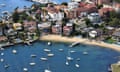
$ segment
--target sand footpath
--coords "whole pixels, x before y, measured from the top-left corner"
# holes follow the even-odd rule
[[[89,40],[84,38],[72,37],[66,37],[58,35],[44,35],[46,36],[42,36],[41,35],[40,40],[45,41],[49,41],[62,42],[68,42],[72,43],[75,42],[79,42],[84,44],[93,45],[99,46],[112,49],[118,51],[120,51],[120,45],[112,44],[104,43],[106,42],[92,40],[92,41]]]

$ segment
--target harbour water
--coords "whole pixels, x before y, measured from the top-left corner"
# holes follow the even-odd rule
[[[21,44],[9,47],[7,47],[4,51],[0,51],[0,53],[4,53],[4,55],[2,56],[0,56],[0,58],[3,58],[4,60],[4,62],[1,62],[0,65],[0,72],[24,72],[23,69],[24,68],[28,68],[28,72],[42,72],[49,67],[49,69],[53,72],[108,72],[108,66],[109,68],[110,64],[115,63],[119,60],[118,56],[120,56],[120,52],[115,51],[110,49],[103,48],[95,46],[83,45],[79,45],[72,48],[69,47],[69,44],[59,43],[52,43],[52,45],[50,46],[47,45],[47,42],[37,42],[35,43],[34,43],[30,46]],[[66,60],[66,58],[68,55],[68,51],[73,51],[75,52],[71,52],[70,55],[73,59],[73,61],[69,61],[69,65],[67,65],[65,64]],[[53,57],[48,57],[46,52],[43,50],[47,48],[51,50],[50,54],[51,53],[55,54],[54,55]],[[49,59],[47,61],[43,61],[39,58],[43,58],[41,57],[45,57]],[[37,64],[33,66],[31,66],[29,64],[30,62],[34,62]],[[80,67],[79,68],[75,67],[75,65],[76,63],[80,65]],[[9,64],[10,67],[6,68],[3,66],[7,64]],[[14,53],[13,55],[12,50],[16,50],[17,52],[15,55]],[[31,53],[32,54],[36,55],[36,57],[31,57]],[[87,52],[88,53],[87,55],[83,54],[83,52]],[[77,61],[78,57],[81,60]],[[63,49],[63,51],[60,51],[60,49]]]
[[[50,46],[47,45],[47,42],[37,42],[35,43],[34,43],[30,46],[21,44],[13,46],[7,47],[4,51],[0,51],[1,54],[2,52],[2,55],[0,55],[0,59],[4,59],[4,61],[2,62],[0,62],[0,72],[23,72],[23,68],[28,68],[28,72],[42,72],[49,67],[49,69],[53,72],[108,72],[108,66],[109,68],[110,64],[115,63],[119,60],[118,56],[120,56],[120,52],[115,51],[110,49],[103,48],[95,46],[81,45],[75,46],[77,47],[69,48],[69,44],[59,43],[52,43],[52,45]],[[21,8],[25,6],[30,6],[34,3],[24,0],[0,0],[0,4],[5,4],[5,6],[1,7],[0,8],[0,13],[3,11],[8,11],[12,12],[18,5]],[[69,66],[68,66],[65,64],[66,60],[66,56],[68,56],[68,51],[71,50],[72,50],[71,57],[73,57],[74,60],[69,62]],[[55,55],[52,57],[48,57],[46,51],[45,53],[44,49],[47,48],[51,50],[51,54],[52,53]],[[39,59],[42,57],[47,57],[48,59],[48,61],[43,61]],[[29,63],[34,62],[37,64],[33,66],[31,66],[30,67]],[[77,63],[81,66],[78,68],[76,68],[75,65]],[[64,0],[56,0],[56,2],[63,2]],[[15,50],[18,52],[15,54],[13,54],[12,51]],[[9,63],[9,67],[8,68],[4,68],[5,65],[8,65]],[[31,53],[32,54],[36,55],[36,57],[31,57]],[[85,55],[83,54],[83,52],[87,52],[89,54]],[[80,59],[80,61],[76,61],[79,57]],[[64,51],[60,51],[61,48]],[[67,1],[69,1],[70,0],[65,0]]]
[[[0,0],[0,4],[5,4],[5,6],[1,7],[0,5],[0,15],[2,11],[7,11],[12,12],[16,7],[23,8],[25,6],[29,7],[34,3],[27,0]],[[64,2],[64,0],[51,0],[57,3],[60,3]],[[71,0],[69,0],[65,0],[66,3],[67,2]]]

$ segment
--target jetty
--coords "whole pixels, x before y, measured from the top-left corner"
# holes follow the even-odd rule
[[[120,61],[117,62],[119,63],[115,63],[111,65],[111,68],[112,72],[120,72]]]
[[[70,45],[69,46],[69,47],[73,47],[79,44],[81,42],[75,42]]]

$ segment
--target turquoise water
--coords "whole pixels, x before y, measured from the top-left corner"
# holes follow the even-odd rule
[[[43,72],[49,65],[49,69],[53,72],[108,72],[108,68],[111,63],[114,63],[118,61],[117,55],[118,56],[120,56],[120,52],[115,51],[110,49],[98,47],[97,46],[79,45],[75,47],[71,48],[67,47],[69,46],[69,44],[57,43],[52,43],[52,45],[50,46],[47,45],[47,42],[37,42],[35,43],[34,43],[30,46],[24,45],[22,44],[9,47],[7,47],[4,51],[0,51],[0,53],[3,52],[4,54],[4,56],[0,56],[1,59],[2,57],[5,61],[2,63],[0,63],[0,72],[23,72],[23,68],[25,67],[28,68],[29,71],[27,72]],[[74,59],[74,60],[68,63],[70,64],[69,66],[65,65],[66,60],[66,56],[68,56],[68,50],[72,50],[76,51],[75,53],[71,53],[71,57],[75,58]],[[53,57],[47,57],[47,54],[43,49],[45,48],[49,48],[54,55]],[[41,61],[40,58],[42,57],[46,57],[48,58],[48,61]],[[35,62],[37,64],[34,66],[30,66],[29,63],[31,62]],[[5,69],[4,66],[5,64],[9,64],[10,66],[9,68]],[[32,54],[38,55],[35,57],[37,58],[33,58],[29,56]],[[76,68],[75,65],[76,62],[80,65],[80,68]],[[13,54],[12,51],[13,49],[17,50],[17,54]],[[88,52],[88,55],[84,55],[83,52],[86,51]],[[61,48],[65,50],[62,52],[59,51]],[[80,61],[76,61],[77,57],[78,58],[80,58]]]

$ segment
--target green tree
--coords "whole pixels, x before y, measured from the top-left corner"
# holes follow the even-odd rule
[[[20,17],[18,12],[16,11],[12,14],[13,22],[17,23],[15,22],[18,22]]]
[[[120,26],[120,20],[117,18],[113,18],[109,23],[110,26],[114,26],[115,27]]]
[[[68,3],[67,2],[64,2],[60,4],[63,5],[68,6]]]
[[[88,18],[85,18],[86,25],[89,27],[92,25],[91,22]]]

